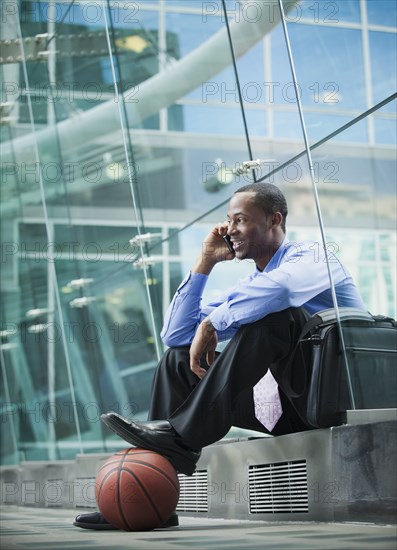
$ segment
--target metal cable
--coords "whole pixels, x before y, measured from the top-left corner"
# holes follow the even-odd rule
[[[370,115],[397,98],[397,93],[390,96],[333,132],[309,147],[310,151],[314,150],[330,140],[358,122]],[[168,237],[158,241],[153,245],[147,247],[147,253],[149,253],[159,245],[172,239],[185,230],[206,218],[206,217],[227,204],[230,200],[230,196],[212,208],[206,211],[183,226],[169,234]],[[282,170],[290,164],[307,154],[306,148],[298,154],[282,164],[281,164],[264,176],[257,180],[257,183],[267,180]],[[130,266],[130,263],[139,257],[139,252],[134,256],[129,256],[129,261],[126,265],[122,265],[113,272],[113,275],[116,275],[122,270]],[[97,285],[109,279],[107,274],[103,279],[99,278],[95,281]]]
[[[227,32],[234,70],[236,81],[239,99],[245,134],[249,156],[249,160],[253,160],[253,157],[250,140],[246,118],[245,113],[243,97],[242,96],[240,83],[235,55],[232,41],[230,29],[227,12],[225,0],[222,0],[222,5],[226,24]],[[256,177],[255,170],[252,170],[254,182],[256,182]]]
[[[105,29],[109,52],[110,61],[115,93],[115,98],[118,108],[119,118],[122,134],[124,152],[127,163],[128,178],[129,180],[135,216],[137,223],[137,231],[140,238],[141,235],[139,210],[137,204],[136,190],[134,183],[137,175],[132,173],[131,166],[133,166],[130,161],[130,153],[128,149],[128,139],[125,133],[129,134],[128,125],[128,121],[124,119],[126,112],[121,106],[121,102],[124,107],[124,96],[119,91],[116,76],[115,66],[113,58],[112,48],[106,9],[104,9],[104,15]],[[155,343],[157,357],[160,361],[160,350],[151,297],[149,289],[148,276],[148,271],[147,266],[143,264],[145,283],[150,315]],[[139,238],[140,255],[144,259],[144,250],[142,240]],[[109,0],[103,0],[109,11],[111,18]]]
[[[286,43],[291,72],[296,96],[297,104],[301,125],[310,174],[320,230],[322,242],[330,284],[331,294],[335,312],[341,347],[346,369],[347,381],[349,393],[353,409],[356,408],[350,373],[348,367],[347,359],[337,300],[334,281],[327,251],[325,232],[321,209],[315,177],[311,153],[306,128],[300,96],[295,68],[285,17],[282,0],[278,0],[283,30]]]
[[[72,400],[72,407],[75,423],[78,441],[80,449],[80,453],[83,454],[83,450],[80,426],[77,409],[77,404],[75,394],[70,360],[66,342],[65,326],[63,316],[54,258],[49,258],[55,289],[55,293],[62,337],[62,341],[65,357],[68,381]],[[40,192],[45,222],[47,237],[47,242],[52,243],[52,234],[48,214],[43,179],[41,169],[39,172],[39,182]],[[40,154],[36,134],[32,103],[30,95],[28,93],[27,101],[34,146],[34,152],[37,166],[40,166]],[[29,81],[26,63],[26,58],[20,23],[19,19],[17,18],[18,37],[20,42],[21,50],[23,72],[26,86],[29,90]]]

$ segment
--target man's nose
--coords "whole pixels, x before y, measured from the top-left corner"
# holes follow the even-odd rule
[[[236,233],[237,227],[236,229],[236,224],[234,222],[230,222],[228,228],[227,233],[228,235],[232,235],[232,234]]]

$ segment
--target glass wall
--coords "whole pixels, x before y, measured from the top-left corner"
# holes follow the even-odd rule
[[[121,441],[102,428],[100,413],[110,410],[146,419],[154,368],[164,349],[159,337],[166,306],[200,249],[202,239],[213,224],[224,219],[227,201],[235,189],[255,179],[277,183],[285,193],[289,204],[288,237],[292,240],[311,238],[320,242],[319,226],[293,79],[277,1],[111,1],[7,1],[2,2],[1,195],[2,271],[1,294],[1,453],[3,465],[23,460],[72,458],[78,453],[118,450]],[[396,317],[396,2],[375,0],[282,0],[286,24],[329,247],[339,255],[354,276],[370,312]],[[217,266],[205,290],[205,300],[253,269],[250,262],[231,262]],[[233,170],[249,159],[259,159],[257,169],[238,176]]]

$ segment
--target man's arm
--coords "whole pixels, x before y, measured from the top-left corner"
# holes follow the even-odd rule
[[[234,254],[228,248],[224,241],[223,236],[227,231],[227,224],[218,224],[209,234],[204,241],[202,252],[193,268],[194,272],[203,274],[208,276],[211,272],[213,268],[218,262],[234,258]],[[205,353],[208,366],[211,366],[215,357],[215,351],[218,341],[216,330],[207,316],[200,324],[197,329],[190,348],[190,368],[201,380],[207,372],[201,367],[200,362],[201,357]]]
[[[201,298],[208,278],[213,268],[218,262],[233,259],[234,255],[230,253],[222,237],[227,231],[226,224],[218,224],[209,233],[202,244],[202,249],[192,269],[177,290],[167,310],[161,335],[163,342],[169,347],[175,346],[190,345],[198,327],[212,309],[216,308],[218,304],[214,304],[203,312],[201,306]]]
[[[236,331],[241,325],[252,323],[270,314],[292,307],[309,306],[308,312],[313,312],[333,306],[332,297],[330,291],[330,281],[325,256],[322,251],[314,255],[312,242],[303,242],[293,243],[285,248],[277,264],[266,269],[262,272],[256,272],[254,277],[248,277],[240,282],[235,288],[230,290],[226,299],[208,314],[212,324],[218,333],[222,330],[225,334],[232,326]],[[363,307],[362,301],[349,273],[336,257],[330,257],[329,260],[338,300],[339,306]]]
[[[206,373],[206,370],[201,367],[200,362],[201,357],[205,352],[207,365],[211,366],[215,358],[215,352],[218,342],[217,334],[209,318],[207,317],[200,324],[193,339],[190,349],[190,368],[201,380]]]
[[[227,223],[220,223],[212,229],[205,239],[202,244],[202,249],[201,253],[198,257],[195,264],[192,269],[192,272],[200,273],[209,276],[214,266],[221,261],[230,260],[234,259],[234,253],[230,252],[223,238],[223,237],[227,232]]]

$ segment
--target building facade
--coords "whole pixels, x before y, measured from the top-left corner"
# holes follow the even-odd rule
[[[224,219],[227,201],[235,189],[253,180],[273,182],[285,192],[289,205],[287,233],[290,240],[313,239],[313,255],[323,245],[313,184],[317,187],[328,252],[336,254],[347,264],[371,313],[396,317],[396,2],[392,0],[263,0],[189,1],[59,0],[51,2],[6,0],[1,5],[2,144],[1,201],[2,256],[1,315],[1,351],[2,463],[9,464],[23,460],[72,458],[76,453],[118,449],[121,443],[102,428],[99,414],[111,409],[145,419],[154,367],[164,348],[159,338],[164,312],[178,284],[200,250],[202,239],[213,224]],[[250,262],[230,262],[218,265],[204,295],[210,297],[253,269]],[[248,160],[258,160],[254,169],[236,171]],[[284,13],[285,28],[281,23],[280,3]]]

